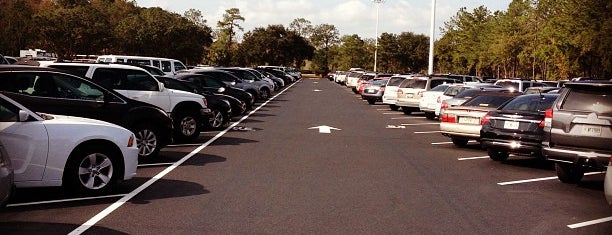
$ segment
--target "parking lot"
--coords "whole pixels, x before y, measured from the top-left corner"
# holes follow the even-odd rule
[[[304,79],[274,94],[270,100],[257,103],[254,110],[222,131],[202,132],[196,142],[166,146],[157,158],[140,161],[136,178],[121,184],[112,194],[85,198],[68,195],[59,188],[18,189],[14,198],[0,214],[0,230],[9,234],[39,233],[52,234],[65,234],[70,232],[143,234],[214,233],[242,233],[293,234],[297,233],[336,234],[426,233],[431,234],[607,234],[612,227],[612,212],[603,195],[603,172],[590,172],[578,185],[558,182],[552,163],[525,157],[513,157],[502,163],[491,160],[477,142],[471,142],[464,148],[455,147],[449,138],[440,135],[438,120],[427,120],[421,112],[407,115],[400,111],[391,111],[387,105],[370,105],[348,89],[323,79]]]

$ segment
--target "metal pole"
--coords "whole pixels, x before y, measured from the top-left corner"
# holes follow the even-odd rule
[[[434,50],[434,45],[435,37],[434,39],[435,33],[435,12],[436,0],[432,0],[431,20],[430,37],[429,57],[428,75],[429,74],[433,74]]]
[[[377,57],[378,39],[378,31],[379,13],[379,5],[383,3],[384,3],[385,0],[372,0],[376,5],[376,18],[375,37],[375,44],[374,63],[374,72],[377,72]]]

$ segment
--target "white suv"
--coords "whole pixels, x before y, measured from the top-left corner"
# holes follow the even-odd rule
[[[135,66],[116,64],[97,64],[75,63],[52,63],[44,66],[70,71],[78,75],[92,79],[94,82],[113,89],[129,98],[149,103],[158,106],[167,112],[172,118],[174,122],[175,137],[180,140],[184,140],[188,141],[197,139],[201,129],[208,121],[212,116],[211,111],[207,106],[206,99],[200,95],[188,92],[165,88],[163,84],[156,79],[144,69]]]

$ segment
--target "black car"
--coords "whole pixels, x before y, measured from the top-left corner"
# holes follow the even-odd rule
[[[274,69],[268,68],[263,68],[257,67],[256,70],[264,71],[269,73],[273,75],[282,79],[286,85],[291,83],[296,80],[290,75],[282,71]]]
[[[0,66],[0,92],[36,112],[40,112],[89,118],[101,120],[119,125],[130,130],[136,134],[139,156],[148,157],[156,155],[162,147],[171,142],[172,128],[172,120],[162,109],[150,104],[130,99],[112,90],[108,89],[88,79],[82,78],[56,69],[27,66],[9,65],[11,66]]]
[[[231,96],[245,102],[246,106],[246,110],[251,110],[254,103],[254,96],[250,93],[244,90],[239,88],[233,87],[221,81],[217,78],[208,75],[192,73],[180,73],[175,76],[175,79],[189,82],[195,85],[204,91],[211,92],[217,94],[222,94]]]
[[[171,78],[160,76],[157,77],[157,79],[164,84],[166,88],[185,91],[203,95],[207,101],[207,107],[211,109],[212,113],[212,117],[210,119],[207,127],[211,129],[221,129],[229,124],[230,120],[232,116],[232,107],[229,100],[222,95],[208,92],[204,92],[199,89],[192,84],[188,82]]]
[[[521,154],[536,157],[541,157],[541,144],[544,134],[543,130],[544,126],[545,110],[551,108],[553,103],[557,98],[559,94],[530,94],[519,96],[495,110],[489,112],[481,119],[483,124],[480,133],[480,138],[482,146],[487,149],[489,157],[493,160],[498,161],[504,161],[509,157],[509,153]]]

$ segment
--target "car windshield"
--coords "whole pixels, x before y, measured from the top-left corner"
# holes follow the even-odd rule
[[[553,103],[558,96],[559,95],[549,95],[545,96],[535,95],[523,95],[525,96],[520,96],[514,99],[503,106],[500,110],[513,110],[520,111],[539,112],[543,112],[547,109],[551,108]]]
[[[472,106],[485,107],[496,108],[503,104],[507,101],[513,98],[513,96],[504,96],[485,94],[487,95],[483,95],[477,96],[467,101],[460,106]]]
[[[463,86],[453,86],[446,89],[446,90],[443,94],[447,96],[455,96],[459,93],[467,89],[469,89],[469,87]]]
[[[443,84],[438,86],[437,86],[430,90],[431,91],[444,91],[450,86],[447,84]]]
[[[372,85],[377,86],[382,86],[386,84],[387,82],[387,80],[376,80],[372,82]]]

